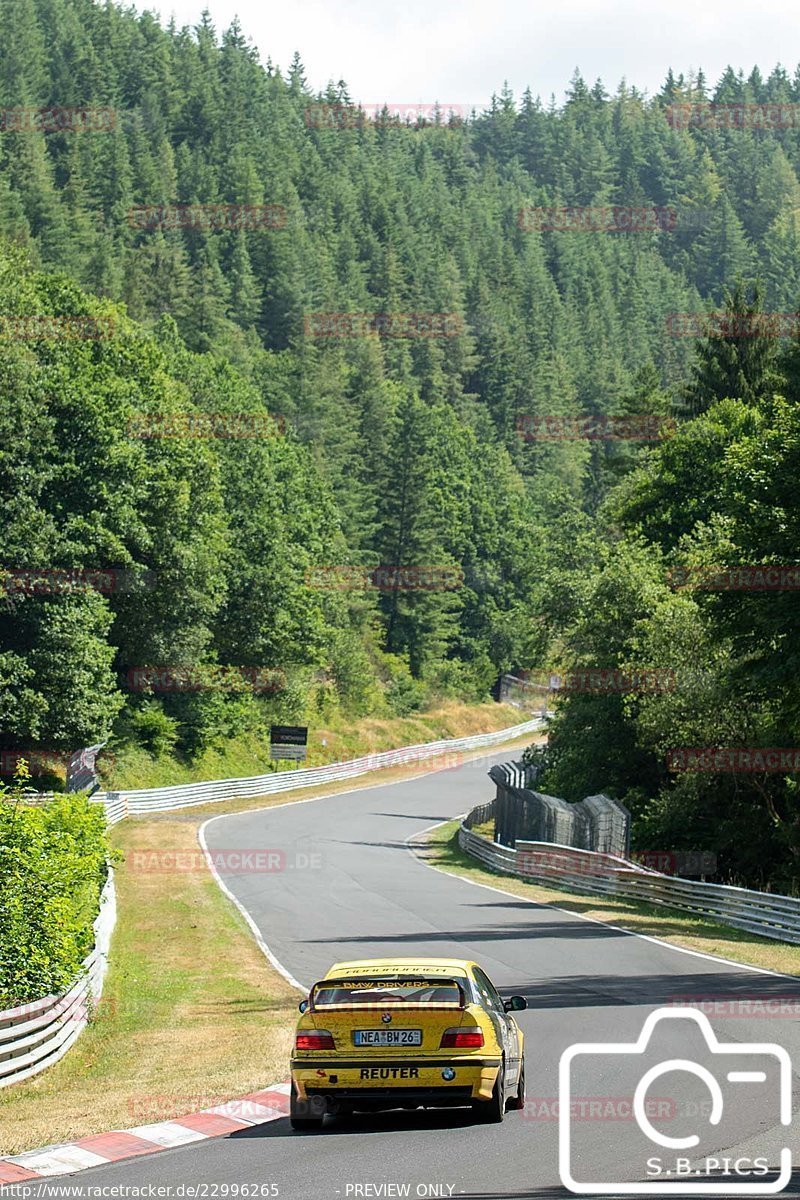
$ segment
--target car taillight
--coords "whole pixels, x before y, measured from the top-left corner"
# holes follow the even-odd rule
[[[456,1027],[445,1030],[441,1039],[440,1048],[481,1048],[484,1044],[483,1032],[477,1027]]]
[[[312,1030],[314,1031],[300,1032],[296,1034],[295,1048],[298,1050],[330,1050],[335,1049],[335,1045],[333,1037],[330,1032],[322,1030]]]

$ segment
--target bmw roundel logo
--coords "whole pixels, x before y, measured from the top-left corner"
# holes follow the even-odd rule
[[[456,1076],[456,1072],[452,1067],[448,1067],[443,1069],[441,1073],[443,1079],[448,1082],[453,1080]]]
[[[386,1024],[391,1023],[392,1019],[392,1013],[386,1012],[383,1013],[381,1018],[382,1022]]]

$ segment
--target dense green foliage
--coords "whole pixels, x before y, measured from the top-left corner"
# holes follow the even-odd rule
[[[601,510],[599,530],[587,535],[563,582],[574,599],[570,622],[562,626],[564,661],[577,668],[615,668],[656,682],[625,693],[572,695],[559,711],[545,758],[544,788],[573,799],[606,788],[632,809],[638,849],[706,849],[718,852],[721,877],[791,891],[800,884],[800,800],[796,772],[668,771],[669,751],[684,748],[795,748],[800,734],[800,697],[796,591],[705,587],[716,571],[762,563],[789,565],[798,559],[800,439],[800,410],[794,399],[799,361],[795,345],[778,354],[775,341],[761,338],[761,365],[750,373],[750,397],[703,397],[708,378],[718,377],[729,360],[754,356],[752,344],[722,339],[704,345],[703,368],[689,388],[689,397],[703,412],[656,449],[609,494]],[[729,298],[731,311],[743,312],[743,296]]]
[[[43,572],[44,594],[22,587],[17,574],[6,576],[6,609],[0,618],[1,714],[5,744],[73,749],[107,735],[112,725],[161,751],[176,743],[189,754],[215,738],[275,719],[302,716],[311,692],[322,704],[328,691],[356,712],[407,712],[425,698],[415,676],[444,691],[485,696],[497,672],[495,638],[507,664],[525,641],[517,615],[529,610],[532,572],[526,543],[531,513],[522,483],[502,446],[479,450],[478,435],[444,403],[425,404],[408,389],[386,384],[386,452],[375,506],[373,547],[361,555],[362,562],[463,565],[492,596],[491,606],[471,589],[379,594],[314,586],[312,568],[359,560],[342,531],[342,518],[317,449],[293,434],[246,438],[131,437],[130,424],[141,417],[200,409],[213,414],[265,413],[259,384],[217,355],[188,352],[167,316],[148,334],[107,301],[91,300],[66,279],[29,271],[18,249],[0,255],[0,304],[6,313],[112,315],[113,339],[0,342],[0,364],[4,373],[0,475],[5,514],[0,539],[4,566]],[[245,670],[239,687],[229,673],[224,687],[178,692],[164,701],[165,714],[136,691],[124,711],[122,685],[142,666],[194,667],[213,664],[265,670],[274,687],[254,698]],[[58,594],[46,594],[51,569],[116,570],[106,593],[77,581]]]
[[[115,320],[114,338],[84,342],[0,340],[1,563],[14,568],[125,568],[126,592],[107,596],[87,588],[56,597],[10,595],[0,621],[0,717],[3,745],[69,748],[116,733],[160,753],[191,753],[233,732],[340,706],[353,714],[413,711],[433,692],[484,697],[500,671],[538,667],[647,665],[696,671],[665,695],[574,696],[561,707],[547,772],[553,788],[573,797],[604,786],[635,809],[639,844],[719,848],[727,877],[790,886],[797,877],[800,808],[790,776],[668,775],[664,755],[674,745],[798,743],[792,594],[714,594],[670,589],[669,567],[716,562],[791,562],[796,553],[793,480],[800,355],[775,339],[668,337],[668,316],[729,305],[734,310],[794,310],[800,297],[800,129],[677,128],[667,118],[671,103],[800,103],[800,75],[726,72],[717,85],[672,75],[651,100],[622,85],[613,96],[574,77],[562,108],[505,92],[467,123],[321,120],[319,104],[350,110],[344,83],[313,96],[297,58],[286,75],[261,62],[235,22],[220,38],[206,17],[196,30],[161,27],[153,15],[84,0],[5,0],[0,6],[0,108],[87,105],[113,109],[113,129],[48,133],[8,129],[0,135],[0,314],[91,314]],[[656,450],[618,442],[526,442],[516,430],[519,417],[674,414],[680,425]],[[188,692],[163,699],[126,693],[121,683],[133,667],[163,664],[267,668],[285,673],[282,690],[256,698],[250,689]],[[678,214],[675,228],[634,234],[528,231],[517,217],[523,206],[668,205]],[[276,414],[286,421],[286,435],[246,440],[130,437],[131,419],[190,411]],[[455,313],[453,337],[313,337],[305,318],[322,313]],[[455,568],[465,583],[446,590],[335,590],[313,586],[313,568],[343,564]],[[233,230],[136,226],[133,207],[191,204],[281,205],[285,224]]]
[[[45,807],[30,807],[21,800],[22,777],[13,788],[0,787],[0,1010],[65,991],[76,979],[82,962],[94,945],[93,925],[109,857],[102,806],[90,804],[83,795],[64,797]]]

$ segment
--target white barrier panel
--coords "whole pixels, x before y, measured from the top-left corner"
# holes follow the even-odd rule
[[[126,817],[173,810],[230,799],[265,796],[359,776],[374,770],[432,759],[444,754],[490,747],[536,731],[542,727],[545,718],[538,717],[518,725],[490,733],[420,744],[372,754],[344,762],[297,770],[273,772],[256,777],[232,779],[121,792],[95,793],[91,800],[104,804],[109,824],[114,824]]]
[[[487,820],[486,805],[482,805],[466,818],[459,831],[459,844],[464,851],[494,870],[521,878],[549,884],[580,893],[629,898],[664,907],[684,910],[771,939],[800,944],[800,899],[731,886],[700,882],[661,874],[624,859],[557,844],[519,841],[515,848],[505,847],[473,832],[468,826],[475,813],[477,824]]]
[[[87,1024],[102,992],[107,966],[110,941],[116,918],[116,902],[113,873],[109,868],[109,875],[101,895],[100,908],[94,923],[95,939],[94,949],[84,961],[79,978],[70,990],[62,996],[52,996],[0,1012],[0,1087],[18,1083],[54,1064],[69,1050]]]

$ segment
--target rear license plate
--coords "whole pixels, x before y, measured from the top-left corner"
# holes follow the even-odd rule
[[[420,1046],[422,1042],[422,1031],[418,1029],[397,1029],[393,1030],[381,1029],[353,1030],[353,1041],[356,1046]]]

